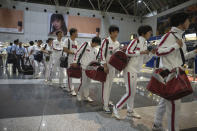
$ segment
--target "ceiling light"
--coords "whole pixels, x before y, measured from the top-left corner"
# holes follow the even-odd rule
[[[143,0],[138,0],[138,3],[141,3],[142,1]]]

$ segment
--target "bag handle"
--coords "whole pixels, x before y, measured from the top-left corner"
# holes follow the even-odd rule
[[[180,66],[184,66],[185,62],[185,58],[184,53],[181,47],[179,48],[181,56],[181,57],[183,64]],[[177,41],[178,40],[180,39],[174,34],[178,32],[171,32]]]
[[[105,59],[107,57],[107,53],[108,49],[109,41],[110,40],[106,39],[106,43],[105,54]]]
[[[68,48],[70,51],[70,39],[68,37]],[[69,55],[69,53],[67,53],[67,58]],[[63,52],[65,51],[62,51],[62,55],[63,57]]]
[[[87,47],[88,43],[87,41],[86,44],[82,51],[81,55],[80,53],[78,60],[77,61],[78,66],[80,63],[80,61]]]
[[[137,40],[137,43],[133,51],[135,51],[139,43],[139,39],[135,39],[136,42]]]
[[[96,57],[96,61],[97,60],[99,56],[101,49],[100,47],[97,55]]]

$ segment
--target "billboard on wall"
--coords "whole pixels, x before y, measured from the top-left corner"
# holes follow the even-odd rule
[[[0,8],[0,32],[18,33],[24,33],[24,12],[20,10],[13,10],[4,8]]]
[[[97,27],[98,28],[100,28],[101,24],[101,20],[98,18],[85,17],[79,16],[72,16],[60,14],[49,14],[48,22],[49,32],[48,34],[51,35],[56,35],[54,34],[58,31],[62,31],[64,35],[68,35],[70,34],[66,32],[68,32],[70,28],[75,28],[79,31],[78,32],[79,37],[91,37],[95,36]]]

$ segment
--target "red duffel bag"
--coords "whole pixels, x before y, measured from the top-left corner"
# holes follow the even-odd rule
[[[111,65],[118,70],[121,71],[127,66],[128,62],[128,58],[126,54],[124,54],[126,53],[122,51],[118,51],[116,52],[110,57],[109,64]]]
[[[147,89],[154,94],[158,95],[168,100],[176,100],[188,95],[192,93],[193,92],[192,87],[187,76],[184,71],[180,68],[177,68],[173,69],[170,73],[168,70],[159,68],[161,69],[156,69],[148,85],[147,84]]]
[[[97,81],[104,82],[106,81],[107,74],[104,72],[104,67],[102,67],[100,63],[96,62],[91,62],[87,67],[85,73],[86,71],[86,75],[90,78]]]
[[[77,66],[77,67],[70,66],[67,70],[67,73],[69,77],[77,78],[81,78],[82,74],[82,70],[81,66]]]

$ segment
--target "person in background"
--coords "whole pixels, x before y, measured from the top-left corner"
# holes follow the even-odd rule
[[[45,81],[49,83],[47,84],[50,84],[52,80],[50,79],[50,75],[52,67],[53,61],[52,57],[53,47],[52,48],[53,42],[53,38],[48,38],[47,43],[46,41],[47,45],[46,43],[42,48],[42,50],[44,54],[44,59],[45,73]]]
[[[7,55],[7,59],[8,59],[8,55],[12,54],[11,53],[11,51],[13,43],[9,43],[11,44],[6,48]],[[9,60],[6,60],[6,64],[5,67],[7,67],[8,61]]]
[[[34,48],[34,42],[32,41],[29,42],[30,46],[28,47],[27,48],[27,53],[26,51],[27,56],[27,60],[29,60],[31,65],[33,66],[34,62],[34,58],[33,54]]]
[[[0,67],[3,68],[3,54],[4,48],[2,48],[1,44],[0,47]]]
[[[30,45],[30,50],[27,51],[30,51],[29,55],[31,58],[31,63],[33,67],[35,72],[34,73],[34,79],[36,79],[40,78],[41,72],[41,67],[40,69],[41,65],[41,61],[35,60],[35,55],[37,55],[40,51],[41,53],[41,48],[42,40],[38,40],[37,43],[37,45],[31,46]]]
[[[17,66],[20,71],[22,71],[21,68],[21,66],[23,70],[24,68],[24,64],[25,52],[26,52],[24,47],[22,47],[22,42],[19,42],[19,44],[16,50],[17,62]]]
[[[194,57],[197,53],[197,49],[193,51],[189,52],[187,52],[186,45],[184,42],[183,35],[185,31],[186,30],[187,30],[190,24],[189,17],[189,15],[185,13],[182,12],[172,15],[170,19],[171,27],[171,28],[170,32],[166,34],[161,38],[160,43],[158,49],[157,47],[156,55],[160,57],[160,62],[159,67],[168,69],[170,71],[175,68],[180,67],[180,68],[184,66],[184,60],[182,60],[181,53],[179,53],[183,51],[183,55],[185,56],[185,59],[189,59]],[[167,112],[168,131],[179,131],[180,109],[181,111],[181,99],[170,101],[163,98],[161,98],[157,109],[153,126],[153,130],[156,131],[164,130],[162,124],[162,122],[165,112]],[[182,51],[179,50],[182,48]],[[164,42],[161,41],[165,40],[164,41]]]
[[[145,26],[140,26],[138,29],[139,38],[131,41],[126,50],[126,55],[131,58],[130,59],[129,62],[124,70],[124,79],[126,87],[126,92],[118,102],[113,108],[113,112],[114,116],[118,119],[120,119],[119,110],[123,108],[126,104],[127,106],[127,117],[130,118],[132,117],[140,119],[141,117],[133,110],[134,106],[134,98],[136,93],[137,83],[137,75],[141,69],[142,65],[144,64],[152,58],[153,54],[155,54],[155,50],[152,50],[152,52],[149,52],[147,46],[147,40],[151,37],[152,33],[152,28],[148,25],[143,25]]]
[[[58,32],[61,31],[65,37],[66,33],[67,35],[67,29],[66,24],[64,18],[65,17],[61,14],[52,14],[50,22],[50,33],[48,34],[53,35],[54,35]]]
[[[111,25],[109,28],[109,37],[103,40],[101,47],[101,62],[104,66],[104,70],[107,74],[107,76],[106,80],[102,85],[102,94],[104,106],[103,109],[105,112],[106,113],[111,113],[110,109],[109,108],[109,101],[113,79],[115,76],[115,68],[113,67],[109,64],[109,60],[112,54],[116,52],[115,51],[119,49],[120,45],[120,43],[116,40],[118,36],[119,32],[119,27],[115,26],[116,25]],[[105,48],[108,47],[107,49]],[[106,53],[104,52],[107,51]]]
[[[77,96],[77,100],[80,101],[83,99],[86,101],[90,102],[94,102],[93,101],[89,96],[89,88],[91,80],[91,79],[87,77],[85,72],[86,68],[90,62],[95,61],[96,61],[96,58],[98,53],[96,47],[100,45],[101,41],[102,40],[98,37],[94,37],[91,42],[86,42],[83,44],[81,46],[77,52],[74,59],[74,63],[71,65],[76,66],[78,65],[77,61],[78,62],[79,57],[84,49],[85,48],[86,48],[84,53],[81,58],[80,62],[82,69],[82,74],[81,83],[79,87]]]
[[[64,55],[63,49],[63,45],[64,43],[62,39],[63,35],[61,31],[57,31],[59,32],[56,32],[57,39],[53,40],[53,59],[52,74],[50,75],[50,79],[52,79],[52,76],[56,75],[57,69],[59,72],[59,85],[61,88],[65,88],[63,84],[64,70],[64,68],[61,68],[60,65],[60,58],[62,55],[62,54]]]
[[[15,40],[13,45],[12,46],[11,52],[13,56],[13,73],[16,74],[16,68],[20,74],[21,72],[21,71],[19,67],[17,65],[17,58],[16,53],[19,41],[18,39],[16,40]]]
[[[70,35],[70,38],[66,39],[65,38],[64,45],[64,52],[66,52],[68,57],[68,67],[69,69],[70,65],[73,61],[75,55],[74,55],[77,51],[78,44],[76,40],[75,40],[78,36],[78,34],[77,29],[73,28],[72,27],[69,31]],[[71,92],[71,95],[76,96],[75,89],[74,91],[74,86],[72,82],[72,78],[70,78],[67,74],[68,80],[67,79],[68,83],[68,91]],[[63,89],[66,90],[66,88]]]

